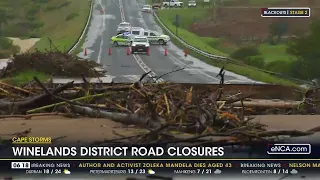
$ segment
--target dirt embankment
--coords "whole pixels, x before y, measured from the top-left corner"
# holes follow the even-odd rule
[[[15,45],[20,47],[20,53],[22,53],[26,52],[33,47],[36,43],[37,42],[41,39],[39,38],[22,39],[13,37],[9,37],[9,40],[10,38],[13,42],[13,45]]]

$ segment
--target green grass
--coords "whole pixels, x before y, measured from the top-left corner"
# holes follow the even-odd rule
[[[41,31],[42,36],[41,40],[36,43],[35,48],[41,51],[41,50],[50,49],[50,44],[48,40],[48,36],[52,40],[53,44],[61,51],[66,51],[70,49],[74,44],[77,40],[79,36],[80,36],[85,25],[90,11],[90,1],[86,0],[69,0],[70,4],[66,6],[48,11],[46,10],[48,7],[52,7],[59,6],[60,2],[65,2],[65,0],[52,0],[44,7],[42,7],[41,15],[40,19],[45,23]],[[67,20],[66,18],[72,14],[78,14],[71,19]]]
[[[265,5],[268,4],[266,5],[277,3],[280,1],[278,0],[249,0],[249,4],[252,5]]]
[[[243,3],[243,6],[252,6],[267,5],[272,5],[277,3],[281,1],[277,0],[248,0],[248,2]],[[234,3],[240,0],[223,0],[223,4],[226,5],[234,6],[233,5]],[[239,3],[236,4],[239,5]]]
[[[85,38],[89,30],[89,28],[87,28],[84,36],[80,41],[77,47],[73,50],[72,54],[75,55],[79,54],[80,52],[84,51],[83,45],[85,42],[86,38]]]
[[[228,63],[220,63],[211,59],[202,56],[195,52],[190,51],[190,55],[196,57],[205,62],[214,66],[220,67],[224,66],[226,70],[232,71],[237,74],[245,76],[251,79],[263,82],[274,84],[279,84],[292,86],[296,86],[296,84],[289,80],[279,78],[274,76],[246,66],[242,66],[234,64]],[[180,28],[178,34],[179,32],[179,37],[185,41],[189,44],[209,53],[224,56],[228,56],[228,54],[222,52],[209,46],[208,43],[216,43],[217,39],[212,38],[212,41],[207,38],[201,38],[194,34],[186,30]],[[162,22],[167,26],[170,31],[175,32],[175,28],[170,19],[172,16],[172,12],[177,10],[171,10],[173,11],[169,10],[158,11],[158,16]],[[182,48],[183,48],[182,44],[177,41],[173,38],[171,38],[173,43]]]
[[[45,80],[49,79],[49,75],[43,74],[43,73],[32,70],[28,70],[30,71],[26,71],[22,72],[12,75],[12,77],[3,79],[0,80],[16,86],[19,86],[29,82],[32,81],[35,76],[41,81],[45,81]]]
[[[179,14],[181,18],[180,20],[181,26],[182,27],[186,26],[192,19],[190,21],[190,10],[186,9],[175,9],[171,10],[163,10],[158,12],[159,17],[163,23],[167,26],[170,31],[175,33],[176,32],[176,28],[174,24],[173,24],[175,17],[176,14]],[[178,28],[178,36],[189,44],[193,45],[193,46],[201,49],[204,51],[209,52],[213,54],[224,56],[228,56],[227,54],[220,51],[211,47],[211,46],[207,44],[209,40],[207,38],[203,38],[201,39],[206,39],[206,42],[201,40],[196,34],[192,33],[187,30],[182,28]],[[194,12],[192,16],[200,16],[202,15],[200,14],[205,12],[195,11],[194,9]]]
[[[174,23],[176,16],[177,15],[179,15],[179,23],[180,27],[185,29],[189,29],[189,26],[194,22],[209,19],[205,17],[207,17],[209,12],[208,8],[196,8],[192,9],[192,13],[190,13],[190,9],[170,8],[172,9],[168,9],[159,11],[160,14],[161,12],[161,15],[166,17],[171,23]]]
[[[272,45],[264,43],[259,46],[259,50],[262,54],[266,61],[266,63],[269,63],[275,61],[285,61],[292,60],[295,58],[291,56],[286,52],[287,46],[286,44]]]

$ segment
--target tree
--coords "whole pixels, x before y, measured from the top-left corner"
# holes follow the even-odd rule
[[[311,23],[308,34],[298,37],[288,44],[288,47],[287,52],[292,55],[297,56],[298,60],[297,64],[301,65],[299,71],[301,78],[308,79],[314,79],[320,77],[320,50],[319,52],[320,46],[320,20],[316,20]]]
[[[284,34],[285,35],[288,31],[289,27],[288,23],[284,22],[274,22],[269,25],[269,30],[271,38],[270,41],[271,39],[271,44],[278,44]],[[276,41],[273,40],[273,37],[277,36],[275,37],[277,37]]]
[[[9,16],[8,16],[6,11],[4,9],[0,9],[0,36],[2,36],[2,28],[3,30],[2,25],[9,23],[8,22]]]

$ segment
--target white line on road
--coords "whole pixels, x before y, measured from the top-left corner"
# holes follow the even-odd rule
[[[144,72],[146,73],[151,72],[147,75],[151,78],[157,83],[163,82],[165,81],[161,78],[158,79],[154,77],[158,76],[156,74],[156,73],[151,70],[143,61],[139,55],[137,55],[133,54],[133,56],[137,63]],[[120,13],[122,22],[125,22],[125,18],[123,6],[122,0],[119,0]]]
[[[105,14],[105,9],[102,4],[101,1],[102,0],[100,0],[99,4],[103,10],[102,21],[102,25],[101,36],[101,40],[99,50],[97,61],[98,64],[102,63],[101,62],[101,57],[102,55],[104,42],[103,33],[105,30],[106,25],[105,22],[106,17],[105,19],[106,12]]]
[[[120,7],[120,5],[114,0],[113,1],[118,7],[119,9]]]

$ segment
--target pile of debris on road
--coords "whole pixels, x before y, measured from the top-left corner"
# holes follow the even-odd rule
[[[224,136],[233,137],[224,139],[225,143],[244,142],[263,139],[280,135],[308,135],[314,133],[310,131],[306,132],[293,131],[287,132],[268,132],[264,126],[250,121],[250,115],[271,113],[284,114],[319,114],[318,101],[314,99],[315,89],[309,90],[301,96],[301,100],[297,101],[282,100],[254,99],[256,97],[261,97],[252,85],[246,91],[234,93],[234,89],[227,91],[229,85],[224,85],[224,73],[219,73],[222,81],[214,89],[212,85],[188,85],[164,83],[157,84],[147,83],[141,83],[146,74],[142,75],[140,80],[132,84],[116,84],[102,85],[90,84],[83,76],[83,85],[75,87],[73,81],[57,87],[39,81],[38,77],[34,77],[35,85],[23,88],[10,85],[1,82],[0,118],[14,117],[31,118],[35,116],[60,114],[72,118],[83,116],[98,118],[106,118],[114,121],[149,129],[148,133],[132,137],[121,137],[118,142],[130,141],[135,144],[144,143],[185,141],[207,143],[222,143],[200,138],[208,136]],[[175,134],[182,133],[197,134],[188,139],[182,139]]]
[[[99,68],[101,66],[93,61],[84,59],[80,59],[76,56],[65,53],[58,51],[54,51],[42,52],[36,51],[36,52],[17,54],[7,62],[7,66],[1,71],[0,78],[10,77],[15,74],[29,70],[33,70],[41,73],[53,76],[72,77],[77,77],[82,74],[87,77],[95,77],[104,76],[99,72],[95,71],[95,68]]]

